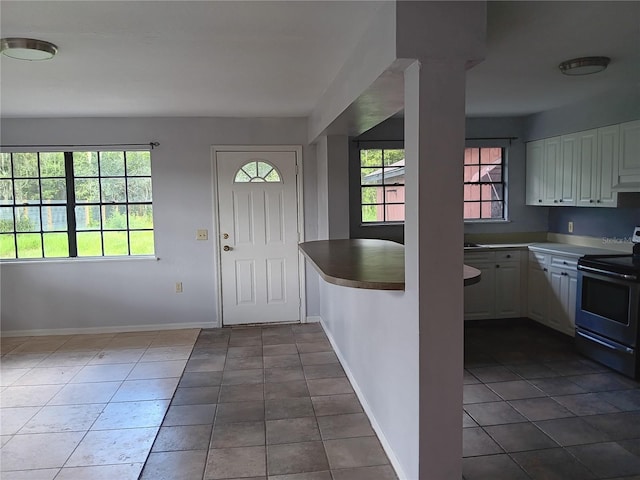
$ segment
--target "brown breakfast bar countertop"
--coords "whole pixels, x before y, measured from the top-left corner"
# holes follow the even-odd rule
[[[304,242],[298,245],[300,250],[316,269],[324,280],[330,283],[342,286],[365,289],[388,290],[404,290],[405,286],[404,269],[404,246],[391,241],[372,239],[344,239],[342,240],[327,240]],[[464,265],[464,286],[480,282],[480,270]]]

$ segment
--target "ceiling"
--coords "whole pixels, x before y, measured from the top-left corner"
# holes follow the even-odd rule
[[[5,117],[166,116],[308,116],[347,58],[351,49],[382,4],[375,1],[224,1],[1,1],[0,26],[3,37],[19,36],[46,39],[59,46],[59,54],[49,62],[23,62],[3,57],[0,61],[1,99],[0,113]],[[486,60],[468,72],[467,111],[470,116],[524,115],[579,101],[608,90],[637,85],[640,79],[640,2],[488,2],[488,50]],[[583,77],[565,77],[556,69],[561,60],[588,55],[608,55],[613,61],[604,73]]]

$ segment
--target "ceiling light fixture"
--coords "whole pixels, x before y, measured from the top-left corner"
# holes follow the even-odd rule
[[[564,61],[559,64],[559,68],[562,73],[566,75],[575,76],[594,74],[605,70],[610,62],[610,58],[602,56],[593,56],[591,57],[582,57]]]
[[[26,38],[4,38],[0,40],[0,52],[4,55],[8,57],[21,60],[34,61],[48,60],[54,57],[57,52],[57,46],[49,42],[41,40]]]

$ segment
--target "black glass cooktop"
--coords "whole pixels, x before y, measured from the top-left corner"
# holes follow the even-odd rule
[[[612,272],[613,273],[636,275],[640,274],[640,256],[636,256],[629,254],[621,254],[619,255],[586,255],[580,258],[578,262],[578,266],[584,266]]]

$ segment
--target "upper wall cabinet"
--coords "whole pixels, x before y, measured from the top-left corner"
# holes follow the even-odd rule
[[[542,205],[544,192],[544,170],[545,164],[544,139],[537,141],[526,143],[526,205]]]
[[[527,167],[526,204],[531,205],[547,206],[560,205],[571,206],[576,204],[576,178],[575,173],[578,156],[577,138],[566,136],[561,137],[555,137],[527,143]]]
[[[618,191],[640,192],[640,121],[634,121],[527,143],[527,158],[526,205],[559,206],[617,207],[618,202]]]
[[[619,160],[613,186],[617,191],[640,191],[640,120],[620,124],[619,140]]]

